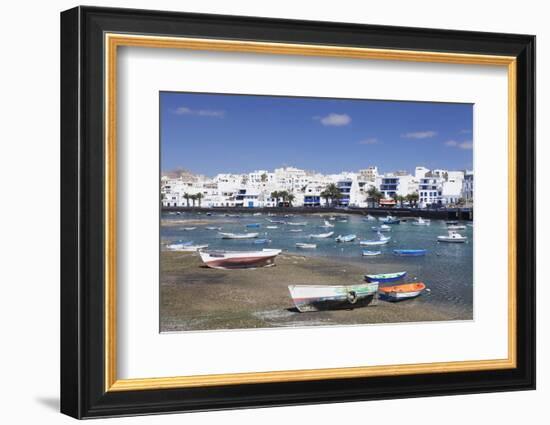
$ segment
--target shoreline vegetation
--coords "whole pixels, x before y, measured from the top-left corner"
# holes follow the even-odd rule
[[[253,269],[223,270],[212,269],[204,266],[196,253],[162,251],[160,258],[161,281],[160,290],[160,332],[167,332],[291,327],[365,324],[467,320],[473,320],[473,312],[471,307],[467,309],[433,305],[424,301],[422,297],[395,304],[376,299],[370,306],[347,310],[335,310],[305,313],[298,313],[288,292],[288,284],[345,284],[360,283],[364,274],[369,272],[368,266],[329,258],[316,258],[290,253],[284,253],[278,256],[274,267]]]

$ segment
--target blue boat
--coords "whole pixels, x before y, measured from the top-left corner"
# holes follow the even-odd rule
[[[370,282],[374,282],[385,283],[397,281],[406,276],[407,272],[405,271],[401,271],[403,272],[399,272],[380,274],[376,274],[366,275],[364,276],[366,281]]]
[[[422,256],[426,255],[427,251],[426,249],[394,249],[393,251],[394,255],[401,256]]]
[[[250,228],[259,228],[261,226],[260,223],[248,223],[250,224],[246,224],[245,227]]]
[[[271,240],[267,239],[255,239],[254,242],[254,244],[266,244],[271,242]]]
[[[400,224],[400,219],[386,219],[381,222],[384,224],[392,225],[396,224]]]

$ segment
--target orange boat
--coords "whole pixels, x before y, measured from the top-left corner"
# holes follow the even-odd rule
[[[420,282],[416,283],[409,283],[397,285],[390,286],[379,288],[379,293],[389,300],[395,301],[407,299],[412,298],[419,296],[426,287],[425,283]]]

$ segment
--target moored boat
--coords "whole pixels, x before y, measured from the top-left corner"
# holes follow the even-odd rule
[[[259,228],[261,226],[260,223],[249,223],[245,225],[245,227],[250,228]]]
[[[351,234],[347,235],[340,235],[335,238],[336,242],[351,242],[355,240],[357,236],[354,234]]]
[[[307,222],[287,222],[286,224],[290,226],[306,226],[307,224]]]
[[[210,230],[219,230],[217,231],[221,230],[221,227],[220,227],[209,226],[205,227],[205,229]]]
[[[297,248],[306,249],[314,249],[318,246],[316,244],[308,243],[297,243],[295,244]]]
[[[447,235],[437,237],[437,241],[439,242],[458,243],[462,243],[466,242],[468,238],[465,236],[463,236],[456,232],[457,231],[450,230]]]
[[[397,281],[406,276],[407,272],[405,271],[401,271],[403,272],[386,273],[382,274],[369,274],[365,275],[365,280],[369,282],[374,282],[385,283]]]
[[[383,299],[387,299],[391,301],[396,301],[408,299],[416,297],[421,295],[422,291],[426,289],[426,285],[421,282],[416,283],[408,283],[380,288],[379,292]]]
[[[400,222],[400,220],[395,217],[389,215],[383,219],[382,222],[385,224],[390,224],[394,225],[395,224],[399,224]]]
[[[222,269],[253,268],[270,266],[274,265],[276,256],[281,253],[281,249],[264,249],[260,251],[207,251],[201,250],[199,253],[204,264],[211,268]]]
[[[377,227],[375,226],[372,227],[373,232],[374,231],[381,232],[389,232],[391,231],[391,227],[385,224],[382,225]]]
[[[388,239],[370,240],[366,240],[360,241],[360,245],[367,246],[379,246],[387,244],[391,238],[386,238]]]
[[[262,238],[264,239],[256,239],[252,242],[255,244],[266,244],[271,243],[271,240],[269,239]]]
[[[449,230],[465,230],[466,228],[466,226],[464,225],[448,225],[447,228]]]
[[[196,227],[183,227],[182,230],[185,231],[191,231],[196,229]]]
[[[432,222],[428,219],[424,219],[421,217],[417,217],[419,218],[415,221],[411,223],[414,225],[419,226],[429,226],[431,223]]]
[[[334,235],[334,232],[332,231],[330,232],[318,234],[310,234],[309,237],[312,238],[328,238]]]
[[[410,256],[414,257],[418,256],[422,256],[426,255],[427,251],[426,249],[394,249],[393,251],[394,255],[399,256]]]
[[[250,239],[257,238],[259,234],[260,233],[244,233],[240,234],[234,233],[227,233],[221,232],[219,233],[222,237],[222,239]]]
[[[373,256],[377,256],[381,254],[381,251],[377,251],[363,250],[362,252],[362,256],[369,256],[367,257]]]
[[[278,226],[266,226],[266,229],[278,229]]]
[[[172,249],[173,251],[188,252],[193,252],[200,251],[200,250],[208,248],[209,245],[207,244],[204,244],[200,245],[185,245],[177,249]]]
[[[189,246],[193,245],[194,242],[192,241],[185,241],[179,240],[170,243],[166,245],[166,248],[170,250],[178,250],[183,247],[185,246]]]
[[[372,300],[378,289],[378,282],[349,285],[288,285],[290,294],[297,309],[301,312],[307,312],[346,308],[349,309],[368,305]]]
[[[324,220],[324,225],[320,226],[326,228],[332,228],[335,226],[326,220]]]
[[[298,232],[303,232],[303,229],[290,229],[289,232],[297,233]]]
[[[363,217],[363,221],[372,221],[376,220],[375,217],[369,214],[364,218]]]

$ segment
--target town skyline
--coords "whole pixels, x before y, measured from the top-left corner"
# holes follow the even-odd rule
[[[209,176],[224,173],[244,173],[243,164],[255,164],[249,170],[281,168],[286,165],[325,174],[334,174],[346,170],[365,169],[364,163],[383,164],[382,173],[400,170],[412,171],[410,165],[422,163],[428,168],[471,169],[473,165],[473,105],[469,104],[290,97],[160,92],[161,140],[161,168],[164,173],[179,168],[184,168],[195,174]]]

